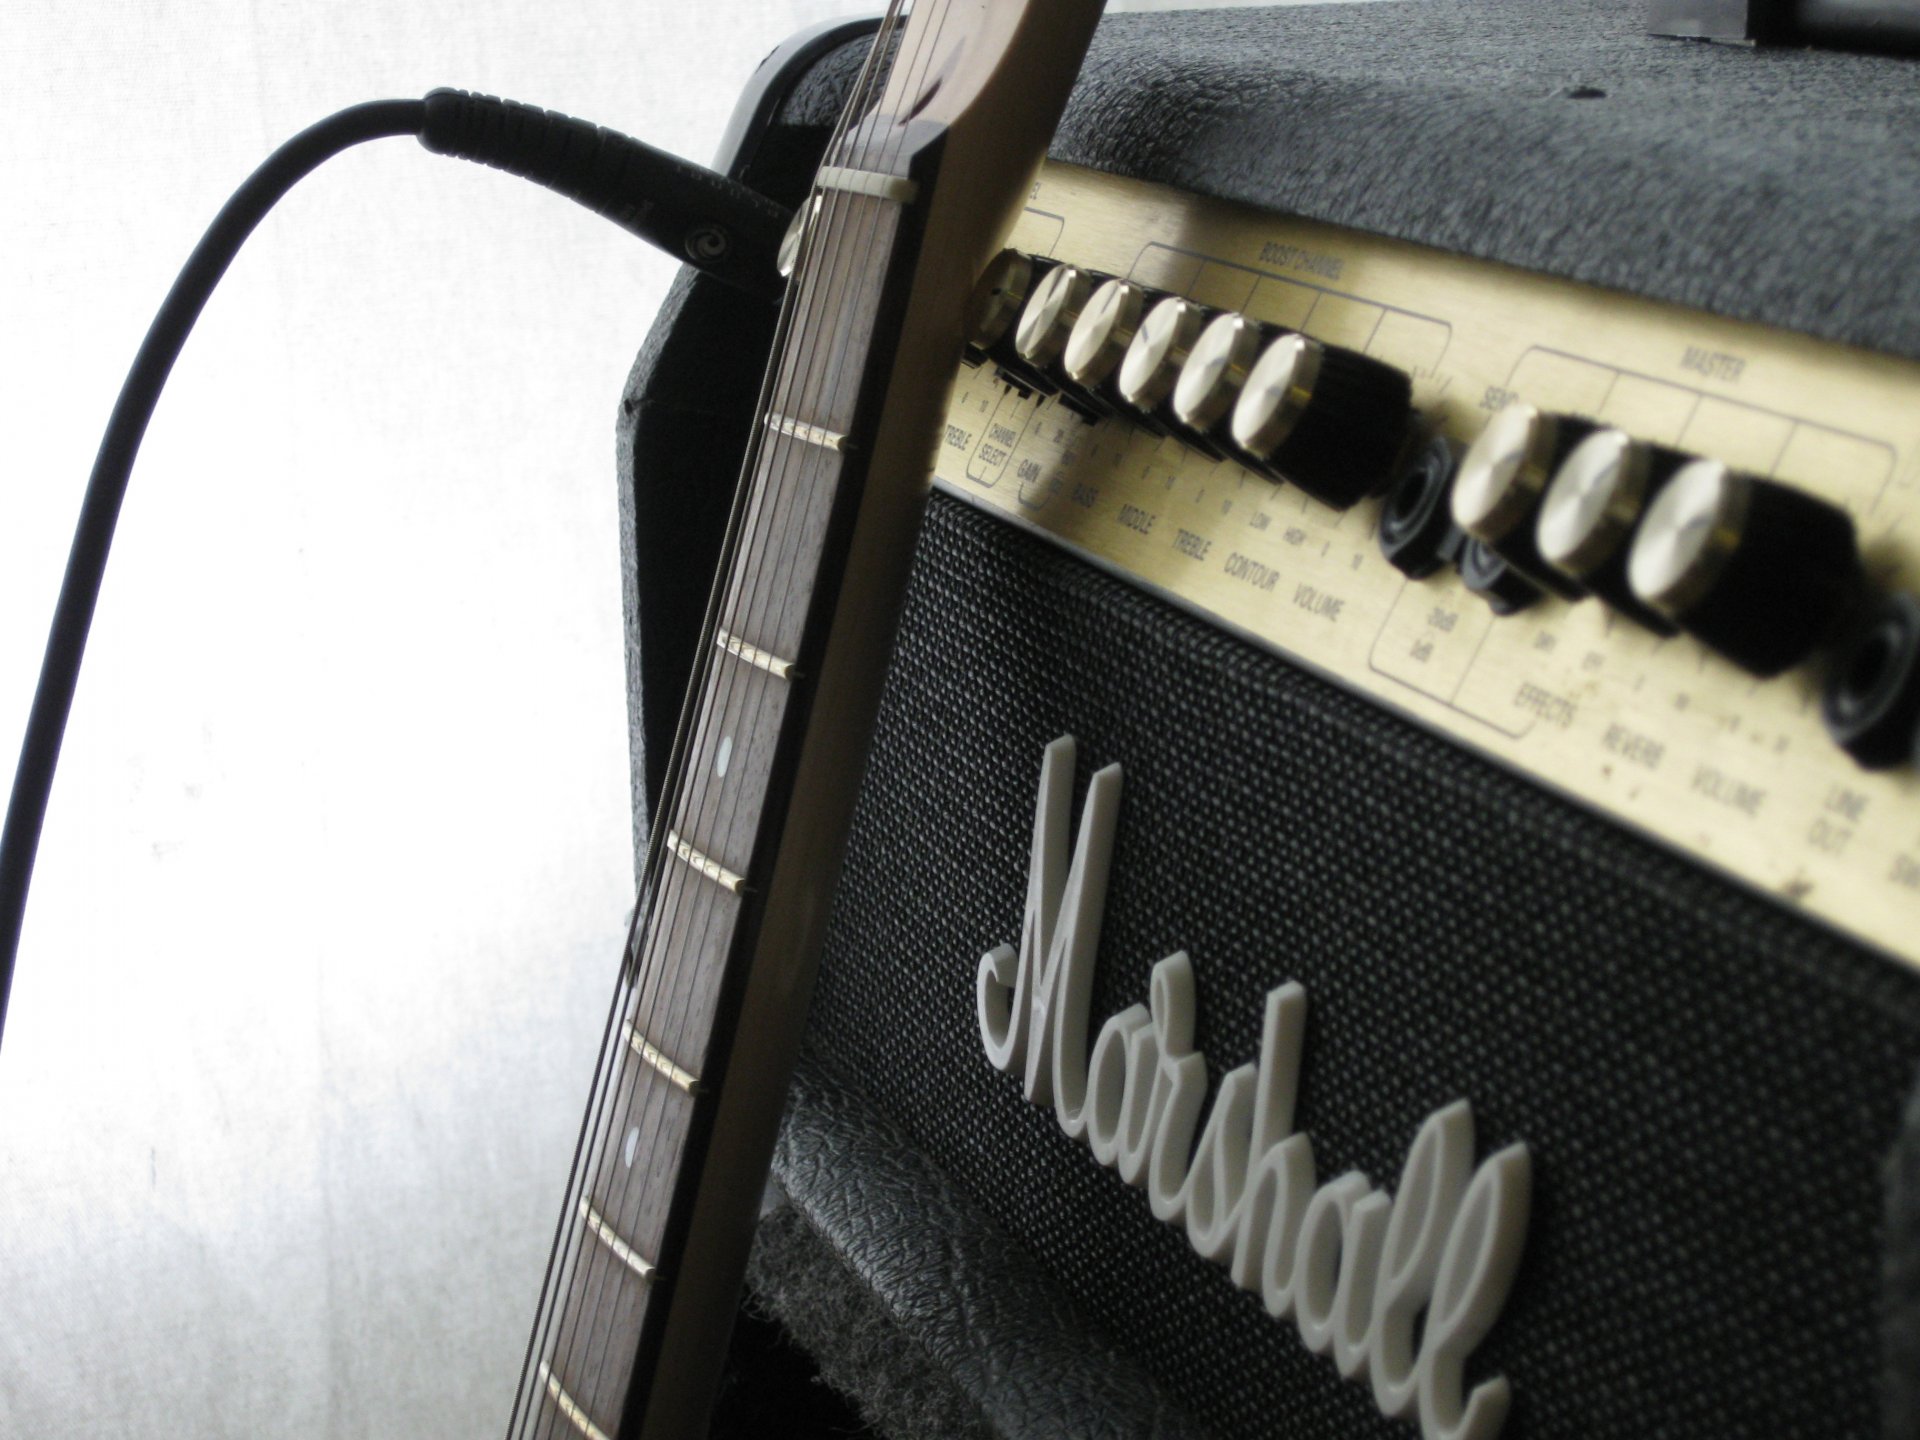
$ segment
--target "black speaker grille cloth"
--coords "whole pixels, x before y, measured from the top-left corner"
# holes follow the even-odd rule
[[[1118,760],[1126,781],[1095,989],[1094,1022],[1146,996],[1150,965],[1177,948],[1191,952],[1212,1079],[1255,1055],[1265,990],[1291,977],[1310,1001],[1297,1127],[1311,1135],[1323,1177],[1354,1165],[1391,1187],[1423,1117],[1461,1096],[1474,1103],[1480,1156],[1513,1139],[1531,1144],[1537,1177],[1527,1256],[1518,1285],[1468,1378],[1504,1372],[1516,1389],[1510,1436],[1866,1435],[1873,1430],[1880,1169],[1920,1047],[1920,986],[1911,972],[1849,945],[1291,665],[1204,625],[981,513],[936,495],[928,518],[814,1007],[811,1042],[859,1077],[877,1102],[1177,1395],[1224,1434],[1329,1437],[1408,1434],[1188,1245],[985,1059],[974,1020],[974,967],[984,949],[1018,940],[1040,752],[1058,734],[1078,737],[1081,775]]]

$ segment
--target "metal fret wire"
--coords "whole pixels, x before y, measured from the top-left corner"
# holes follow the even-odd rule
[[[775,471],[762,487],[747,556],[731,567],[744,581],[729,598],[728,628],[754,635],[767,634],[770,610],[788,603],[803,563],[811,569],[817,556],[791,542],[816,527],[807,523],[819,500],[810,495],[796,504],[794,494],[815,458],[789,445],[774,455]],[[821,209],[829,242],[818,289],[824,310],[836,291],[859,293],[852,281],[882,229],[898,227],[897,210],[870,203],[864,228],[853,217],[861,206],[856,199],[834,194]],[[849,323],[872,324],[856,306],[804,323],[804,361],[776,401],[782,412],[814,418],[837,378],[834,366]],[[674,819],[682,824],[690,804],[697,819],[687,827],[702,837],[730,834],[743,813],[745,785],[756,769],[750,746],[740,759],[740,781],[715,800],[706,774],[691,777],[688,787],[694,794],[676,796]],[[757,679],[728,665],[710,688],[688,760],[704,762],[714,726],[726,726],[732,716],[736,689]],[[668,1015],[644,1025],[646,1032],[673,1034],[669,1049],[684,1051],[694,994],[692,987],[678,986],[667,1002]],[[723,902],[713,891],[676,872],[673,884],[694,887],[687,903],[691,934],[713,933],[712,915]],[[677,1102],[663,1090],[644,1091],[636,1129],[649,1137],[649,1150],[658,1144],[667,1106]],[[656,933],[666,938],[676,934],[681,891],[675,889]],[[934,49],[921,41],[917,50],[901,60],[911,81],[922,56],[930,57]],[[890,146],[884,139],[879,164],[891,170],[905,142],[896,138]],[[630,1172],[620,1174],[620,1198],[612,1208],[624,1215],[633,1178]],[[601,1302],[597,1299],[587,1340],[590,1362]],[[660,984],[656,982],[649,1012],[659,1013]],[[685,960],[669,951],[659,958],[665,967]],[[618,1293],[603,1285],[600,1298],[618,1304]],[[770,568],[759,551],[777,545]],[[851,339],[856,346],[872,341],[870,330]],[[820,499],[832,504],[832,491],[822,488]],[[839,268],[843,251],[850,263],[846,273]],[[737,618],[743,609],[750,618],[744,628]],[[723,663],[706,651],[712,665]]]
[[[559,1352],[559,1363],[571,1374],[573,1357],[583,1330],[586,1334],[588,1373],[594,1373],[592,1348],[596,1340],[607,1343],[602,1331],[600,1307],[621,1298],[615,1286],[598,1284],[608,1260],[578,1227],[566,1237],[569,1249],[578,1244],[579,1252],[569,1254],[544,1329],[549,1337],[557,1323],[560,1335],[538,1345],[543,1353]],[[690,883],[689,875],[650,850],[649,865],[655,880],[655,902],[638,937],[639,949],[628,958],[640,967],[627,997],[638,995],[646,1017],[637,1022],[650,1033],[660,1028],[654,1018],[664,977],[659,966],[645,969],[651,943],[675,930],[681,887]],[[620,1152],[611,1128],[620,1117],[620,1097],[627,1089],[631,1056],[618,1050],[612,1074],[598,1095],[594,1137],[576,1185],[579,1196],[593,1196],[611,1155]],[[740,517],[748,516],[757,491],[762,458],[756,445],[747,462],[748,485],[740,490]],[[723,597],[727,574],[738,564],[743,525],[734,521],[725,551],[728,557],[718,581],[716,603]],[[629,1205],[625,1184],[606,1208],[620,1221]],[[531,1418],[550,1432],[558,1423],[550,1411],[536,1405]],[[692,699],[710,691],[710,666],[703,666]],[[636,1129],[658,1133],[659,1115],[643,1113]],[[676,768],[682,772],[699,750],[697,733]],[[663,814],[676,807],[680,779],[676,774]],[[782,319],[782,329],[791,331],[795,317],[790,305]],[[591,1312],[583,1307],[588,1296],[596,1298]],[[683,729],[690,719],[683,715]]]
[[[814,496],[794,496],[813,461],[804,451],[788,445],[775,452],[750,514],[746,554],[730,567],[744,580],[727,601],[731,609],[725,624],[757,634],[764,614],[761,599],[780,600],[791,594],[801,552],[790,543],[812,507]],[[817,408],[816,385],[820,358],[834,359],[840,317],[829,309],[842,276],[837,266],[843,251],[851,262],[873,249],[877,218],[869,220],[867,235],[858,238],[849,203],[832,196],[822,211],[831,238],[819,283],[809,294],[821,297],[822,314],[815,324],[810,302],[802,324],[804,364],[787,369],[779,405],[810,414]],[[731,834],[735,818],[750,821],[744,791],[757,770],[751,746],[742,748],[737,781],[715,806],[706,774],[689,777],[687,792],[675,796],[673,818],[703,839]],[[683,1051],[698,985],[712,976],[695,976],[695,984],[665,987],[665,977],[674,967],[684,974],[687,961],[684,953],[668,950],[657,956],[660,966],[642,1030],[660,1036],[668,1049]],[[727,935],[726,923],[715,925],[715,914],[726,903],[712,889],[675,870],[666,914],[656,919],[658,937]],[[755,679],[707,653],[711,665],[723,666],[710,684],[688,759],[704,767],[715,728],[729,725],[740,689]],[[640,1093],[640,1106],[628,1118],[646,1139],[649,1155],[663,1143],[684,1144],[684,1140],[665,1142],[661,1133],[676,1099],[656,1086]],[[601,1285],[593,1309],[582,1317],[567,1346],[585,1342],[587,1371],[593,1370],[596,1342],[604,1349],[611,1341],[600,1322],[601,1306],[622,1300],[617,1288]],[[637,1182],[630,1170],[617,1173],[619,1196],[609,1207],[623,1216],[629,1209],[628,1192],[656,1178],[643,1173]],[[754,619],[743,627],[737,618],[742,608]],[[687,926],[678,923],[684,897]],[[698,946],[705,963],[712,963],[704,944]],[[769,566],[767,552],[779,557]],[[596,1256],[589,1267],[605,1264]],[[685,819],[690,805],[696,819]]]
[[[725,623],[734,632],[763,637],[772,630],[772,617],[795,592],[802,564],[811,572],[819,556],[795,541],[825,527],[808,523],[819,504],[831,506],[845,473],[835,466],[835,484],[796,503],[794,494],[815,462],[803,449],[788,445],[775,457],[778,470],[761,501],[758,537],[779,547],[768,584],[768,565],[755,555],[734,568],[744,578]],[[828,287],[852,294],[853,304],[833,315],[829,324],[814,324],[802,371],[777,402],[780,412],[809,420],[825,418],[826,393],[836,386],[840,343],[867,349],[874,339],[874,315],[863,314],[855,275],[876,252],[875,242],[883,230],[897,232],[900,214],[895,207],[869,203],[865,231],[846,257],[852,262],[844,276],[838,267],[840,253],[858,226],[850,217],[861,207],[857,199],[836,194],[822,208],[823,215],[843,214],[842,224],[833,225],[822,295],[826,301]],[[699,818],[691,827],[700,837],[729,835],[743,815],[745,783],[756,771],[750,746],[741,760],[740,781],[714,800],[710,778],[703,772],[688,783],[695,795],[677,797],[675,819],[682,822],[689,802]],[[708,754],[709,727],[729,724],[736,687],[762,681],[728,665],[704,712],[690,758]],[[943,6],[930,43],[917,38],[915,52],[901,58],[911,93],[936,50],[949,9]],[[671,1031],[675,1039],[669,1048],[684,1053],[694,992],[680,986],[682,1013],[655,1029]],[[674,1100],[664,1091],[646,1093],[643,1133],[652,1132],[656,1144],[662,1110]],[[702,917],[692,933],[711,930],[711,916],[722,902],[709,888],[697,886],[693,904]],[[879,166],[890,173],[904,150],[904,134],[883,142]],[[633,1177],[622,1174],[620,1212]],[[669,952],[661,957],[663,965],[672,965],[678,957]],[[742,609],[751,618],[744,628],[737,619]],[[659,933],[669,936],[678,928],[669,922]],[[675,877],[682,886],[691,883],[684,875]],[[856,335],[844,327],[864,326]],[[777,524],[781,532],[776,541],[771,533]],[[779,703],[786,704],[791,692],[784,692]],[[880,247],[883,259],[891,244]]]
[[[623,1014],[636,976],[641,938],[649,933],[645,922],[659,896],[663,863],[660,827],[655,826],[643,868],[641,894],[623,951],[621,983],[617,986],[596,1071],[596,1085],[585,1117],[543,1290],[537,1321],[530,1338],[509,1432],[524,1433],[520,1424],[537,1425],[542,1408],[536,1387],[535,1358],[544,1356],[554,1320],[563,1312],[573,1288],[566,1283],[577,1261],[572,1248],[581,1235],[573,1220],[577,1200],[587,1192],[593,1157],[603,1143],[607,1101],[617,1096],[625,1073],[625,1056],[608,1049]],[[680,740],[670,761],[665,795],[677,793],[686,763],[684,741],[705,677],[703,668],[700,685],[693,687],[683,707]],[[731,508],[722,554],[730,559],[736,553],[750,500],[750,485],[742,484]],[[776,329],[775,354],[783,352],[792,327],[800,286],[791,286]],[[864,99],[869,94],[879,52],[877,46],[863,70],[857,93]],[[724,593],[728,565],[722,565],[709,611],[716,611]],[[775,371],[770,368],[759,404],[764,409],[775,380]],[[748,457],[746,473],[751,476],[758,468],[759,451],[757,443]],[[831,142],[837,144],[846,124],[844,115]],[[616,1063],[610,1068],[604,1063],[610,1054]],[[891,13],[882,31],[890,29]]]
[[[625,1003],[636,991],[629,977],[645,982],[647,975],[634,976],[635,945],[651,935],[670,936],[677,914],[678,890],[668,897],[658,888],[663,868],[657,829],[644,870],[646,881],[623,958],[622,982],[617,989],[597,1072],[595,1104],[590,1107],[591,1141],[586,1133],[589,1127],[584,1121],[582,1143],[576,1150],[575,1176],[569,1187],[569,1204],[592,1195],[590,1175],[603,1167],[610,1152],[606,1147],[607,1127],[614,1104],[623,1088],[630,1057],[622,1046],[614,1051],[615,1062],[610,1071],[605,1065],[609,1041]],[[747,466],[748,484],[743,485],[730,521],[725,552],[729,559],[716,583],[714,615],[726,600],[730,574],[739,570],[738,553],[746,518],[754,513],[754,498],[760,501],[754,532],[766,531],[765,518],[783,513],[782,492],[798,466],[792,463],[781,465],[779,473],[763,478],[759,477],[760,443],[757,435]],[[567,1255],[581,1228],[569,1223],[571,1216],[563,1212],[554,1258],[550,1263],[542,1300],[546,1323],[537,1326],[529,1344],[527,1371],[533,1371],[532,1359],[546,1348],[539,1343],[551,1331],[552,1322],[566,1312],[576,1289],[583,1293],[591,1286],[594,1265],[608,1263],[605,1257],[589,1251],[586,1263],[589,1287],[554,1284],[564,1273],[570,1279],[579,1277],[579,1256]],[[890,39],[898,17],[898,4],[887,15],[853,100],[843,114],[829,145],[829,154],[835,152],[847,133],[849,118],[863,111],[873,96],[873,84],[881,71],[876,61]],[[694,693],[708,695],[699,726],[702,733],[716,712],[725,717],[731,706],[733,677],[730,671],[721,677],[722,689],[717,697],[710,683],[715,656],[708,637],[702,637],[700,680]],[[777,353],[785,360],[786,343],[792,339],[797,299],[811,311],[815,287],[796,285],[790,289],[788,303],[783,309]],[[757,610],[762,591],[775,598],[791,590],[791,576],[774,588],[758,585],[759,567],[749,564],[743,573],[753,577],[734,598],[734,605]],[[685,746],[686,755],[676,755],[670,769],[673,779],[666,790],[673,813],[678,813],[683,803],[680,793],[686,765],[702,750],[700,734]],[[816,324],[802,323],[801,332],[810,334],[805,366],[799,385],[802,392],[810,388],[817,356],[830,352],[832,346],[819,344]],[[537,1395],[529,1396],[525,1382],[516,1400],[515,1421],[521,1416],[523,1400],[533,1400],[526,1406],[527,1418],[537,1424],[543,1410]],[[844,202],[834,206],[835,196],[823,208],[807,247],[811,252],[819,248],[814,240],[821,230],[840,228],[827,223],[828,208],[845,208]],[[843,237],[836,233],[832,236],[831,255],[813,265],[816,273],[832,274]],[[783,364],[770,371],[765,390],[774,389],[777,377],[785,380],[788,397],[795,385]],[[623,1175],[620,1199],[610,1208],[615,1217],[624,1214],[626,1207],[626,1179]],[[694,883],[696,878],[684,869],[672,872],[674,882],[680,885]],[[567,1336],[564,1358],[571,1359],[580,1324],[576,1319],[573,1335]],[[870,249],[879,224],[877,216],[870,222],[864,248]],[[644,1033],[653,1033],[654,1004],[647,1004],[648,1018],[643,1023]],[[687,722],[695,710],[695,701],[690,697],[682,730],[692,729]],[[657,1002],[661,978],[656,965],[652,999]],[[546,1412],[549,1434],[557,1419],[550,1409]],[[747,758],[743,756],[741,775],[752,774]],[[756,532],[748,543],[749,550],[765,536]],[[804,256],[800,272],[805,277],[811,256]],[[651,908],[653,912],[646,927],[640,924]],[[790,452],[776,458],[776,464],[789,458]],[[763,390],[761,413],[766,410],[766,395]],[[600,1166],[591,1163],[597,1151]],[[599,1320],[597,1302],[592,1320]],[[711,615],[707,627],[710,632],[714,623]],[[790,532],[793,522],[789,516],[787,527]],[[791,399],[786,400],[783,409],[791,406]],[[650,1128],[657,1129],[657,1115]],[[584,1328],[598,1330],[597,1323]],[[638,958],[644,961],[644,949]],[[684,1043],[685,1035],[676,1037]]]
[[[589,1139],[601,1111],[605,1086],[618,1070],[618,1054],[611,1049],[629,989],[625,959],[652,895],[651,879],[645,875],[623,946],[623,963],[596,1060],[595,1078],[576,1144],[567,1190],[567,1205],[561,1210],[532,1328],[507,1432],[510,1437],[526,1434],[526,1427],[535,1424],[542,1407],[530,1388],[538,1383],[536,1360],[561,1288],[558,1283],[566,1254],[570,1252],[575,1232],[572,1213]],[[615,1060],[614,1070],[608,1068],[609,1057]]]

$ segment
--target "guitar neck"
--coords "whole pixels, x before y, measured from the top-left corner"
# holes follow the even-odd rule
[[[1099,6],[950,0],[916,9],[887,79],[829,147],[782,321],[697,673],[644,872],[642,893],[509,1435],[628,1437],[701,1433],[725,1345],[862,767],[972,283],[993,251],[1064,100]]]
[[[541,1389],[561,1409],[570,1404],[601,1427],[625,1414],[634,1374],[647,1358],[648,1323],[688,1284],[682,1255],[698,1181],[713,1132],[750,955],[758,935],[794,924],[767,904],[783,825],[810,720],[823,712],[819,676],[851,527],[864,485],[871,436],[857,418],[860,369],[821,362],[818,341],[783,354],[756,449],[737,565],[728,576],[711,625],[679,771],[657,823],[645,905],[602,1074],[600,1114],[589,1121],[596,1155],[567,1222],[570,1261],[542,1363]],[[887,285],[882,273],[815,303],[833,310],[837,346],[868,348]],[[827,205],[860,237],[841,246],[847,253],[893,242],[900,227],[895,207],[875,197],[851,196]],[[811,333],[830,331],[822,314]]]

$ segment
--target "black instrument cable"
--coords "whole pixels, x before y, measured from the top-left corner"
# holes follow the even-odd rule
[[[273,153],[233,194],[196,246],[151,323],[115,402],[86,489],[29,714],[0,840],[0,1034],[1,1038],[37,847],[111,543],[135,458],[166,380],[204,306],[246,239],[270,210],[295,184],[329,158],[367,140],[414,134],[428,150],[488,164],[552,188],[728,283],[777,302],[785,286],[775,261],[791,217],[787,209],[728,178],[604,128],[534,107],[454,90],[436,90],[421,100],[381,101],[349,107],[297,134]]]

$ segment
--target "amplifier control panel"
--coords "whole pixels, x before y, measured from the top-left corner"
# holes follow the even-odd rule
[[[953,392],[935,482],[1310,667],[1906,961],[1920,956],[1920,364],[1065,166],[1049,165],[975,304],[974,348]]]

